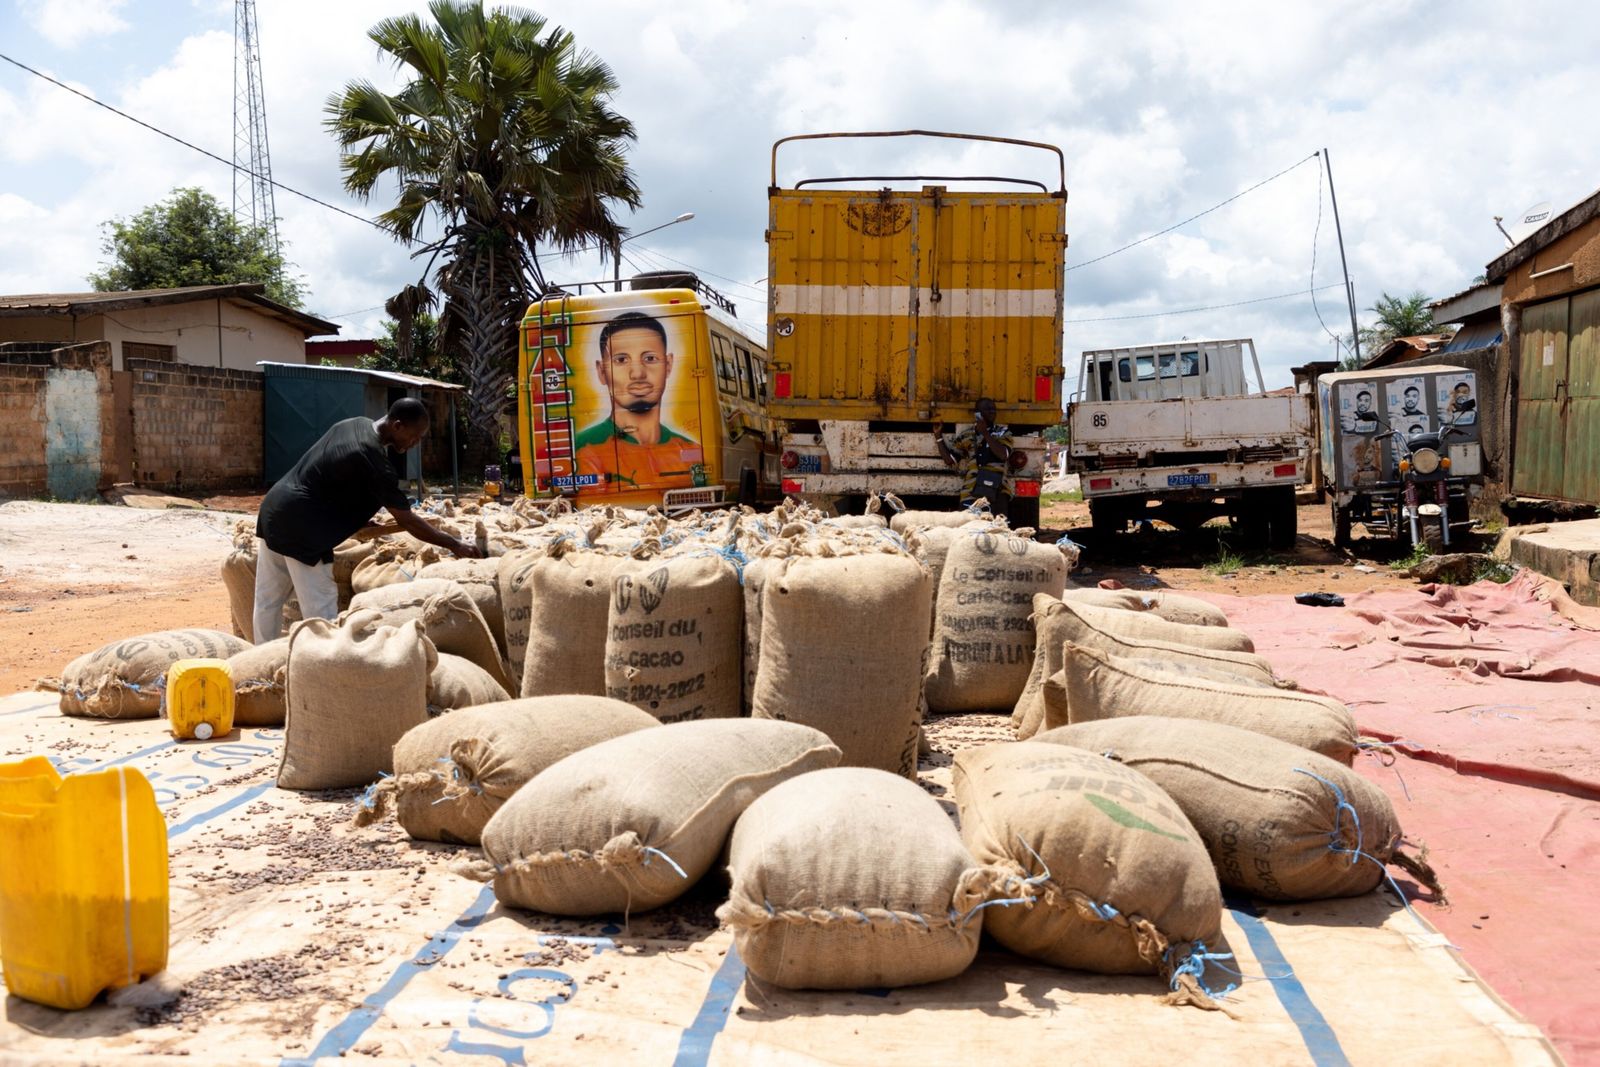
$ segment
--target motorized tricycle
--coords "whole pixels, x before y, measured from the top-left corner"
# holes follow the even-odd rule
[[[1452,527],[1460,530],[1470,523],[1469,504],[1482,489],[1482,465],[1476,380],[1473,372],[1456,366],[1403,366],[1325,375],[1318,379],[1318,407],[1323,464],[1329,485],[1334,541],[1348,545],[1353,526],[1359,522],[1370,536],[1408,539],[1436,551],[1452,542]]]

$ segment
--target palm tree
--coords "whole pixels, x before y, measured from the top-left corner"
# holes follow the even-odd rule
[[[345,188],[366,202],[386,176],[398,183],[399,197],[376,221],[427,259],[418,284],[407,286],[386,305],[402,339],[410,339],[410,319],[442,299],[441,342],[466,373],[468,434],[480,453],[493,453],[505,413],[517,351],[518,323],[531,297],[547,288],[537,253],[539,243],[567,252],[590,241],[609,248],[626,233],[610,213],[617,204],[636,209],[641,199],[624,153],[635,127],[609,105],[618,83],[609,68],[590,52],[577,50],[573,35],[527,9],[484,10],[482,0],[433,0],[430,24],[415,14],[382,20],[368,34],[410,79],[396,92],[384,93],[368,81],[353,81],[328,99],[325,124],[339,141]],[[435,224],[440,236],[423,242],[422,232]]]

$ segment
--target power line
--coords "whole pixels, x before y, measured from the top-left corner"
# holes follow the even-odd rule
[[[1318,154],[1313,153],[1307,157],[1218,203],[1188,218],[1099,256],[1065,268],[1066,272],[1076,270],[1111,257],[1178,229],[1264,186],[1303,165]]]
[[[644,251],[658,258],[689,268],[697,273],[709,276],[743,289],[757,297],[764,300],[767,295],[765,291],[757,289],[737,279],[733,279],[704,269],[641,245],[633,245],[635,249]]]
[[[1155,318],[1229,308],[1272,301],[1307,295],[1317,290],[1307,289],[1228,303],[1132,315],[1074,319],[1063,319],[1064,323],[1071,324],[1133,320]],[[1318,288],[1325,289],[1340,287],[1340,283],[1331,283]]]
[[[242,171],[254,180],[262,181],[308,201],[374,227],[387,234],[393,235],[379,223],[277,181],[266,175],[259,175],[250,170],[121,110],[58,80],[1,52],[0,59],[146,129],[237,171]]]

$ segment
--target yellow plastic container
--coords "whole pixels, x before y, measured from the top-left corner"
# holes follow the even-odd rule
[[[172,734],[179,739],[207,739],[224,736],[233,729],[235,695],[230,671],[225,661],[218,659],[189,659],[176,661],[168,670],[165,693],[166,712]]]
[[[62,779],[43,756],[0,765],[0,900],[0,965],[10,994],[59,1009],[82,1009],[102,992],[135,983],[165,968],[168,948],[168,877],[166,827],[149,784],[139,771],[121,767]]]

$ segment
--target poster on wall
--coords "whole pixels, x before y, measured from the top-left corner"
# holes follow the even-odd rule
[[[1408,437],[1429,432],[1431,427],[1426,395],[1426,379],[1421,376],[1392,379],[1385,383],[1386,406],[1388,426]]]
[[[1347,434],[1373,435],[1379,431],[1381,419],[1376,406],[1376,397],[1380,394],[1375,381],[1340,382],[1338,404],[1341,429]]]
[[[1468,372],[1439,375],[1436,380],[1436,408],[1441,425],[1452,424],[1457,427],[1474,426],[1478,420],[1478,402],[1475,374]]]
[[[696,317],[668,311],[662,294],[632,292],[625,308],[597,315],[573,300],[563,323],[544,322],[543,333],[556,335],[557,345],[546,345],[529,377],[541,382],[542,394],[536,400],[532,423],[536,454],[546,440],[559,443],[551,451],[549,488],[587,493],[618,493],[641,489],[658,490],[707,485],[699,390],[696,378]]]
[[[1345,473],[1344,484],[1356,488],[1376,485],[1380,480],[1380,469],[1383,455],[1382,438],[1378,436],[1364,436],[1354,434],[1342,440],[1342,469]]]

